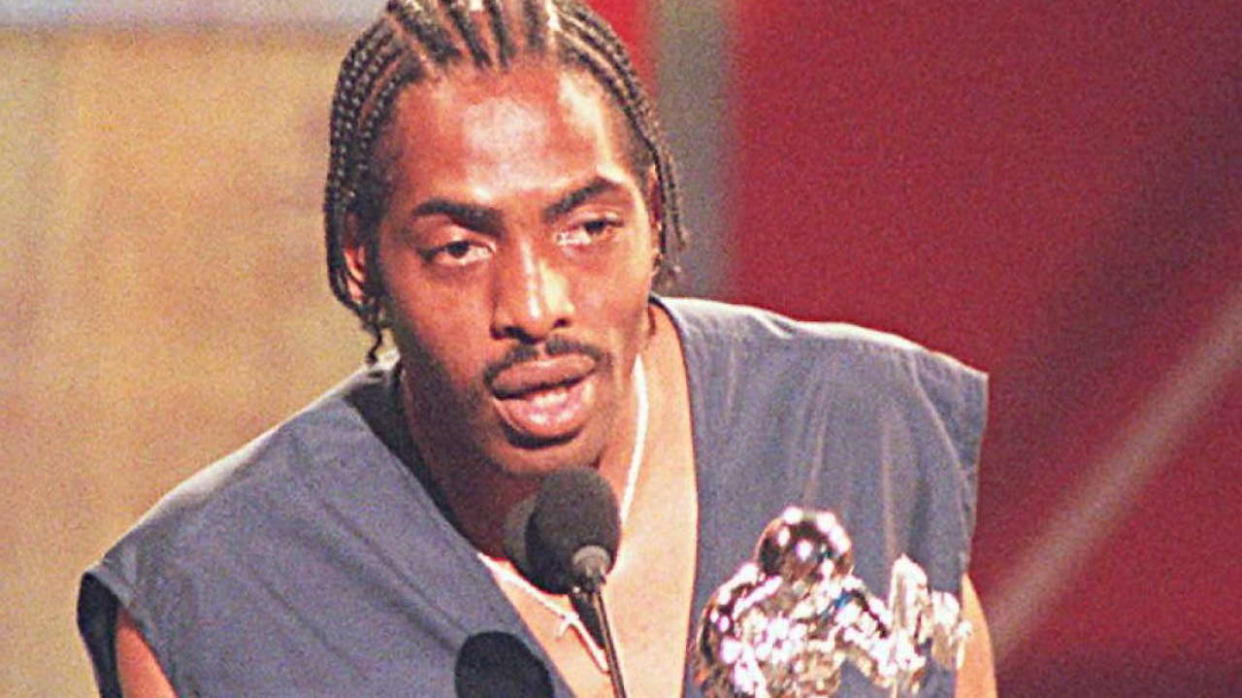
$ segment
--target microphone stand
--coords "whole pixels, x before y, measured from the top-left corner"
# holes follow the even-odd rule
[[[626,698],[627,695],[623,684],[619,662],[612,636],[602,593],[603,580],[590,579],[582,586],[577,586],[570,592],[576,605],[583,604],[590,608],[598,620],[603,642],[603,647],[606,657],[614,698]]]

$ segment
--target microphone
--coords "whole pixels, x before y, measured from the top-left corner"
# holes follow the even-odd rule
[[[517,698],[551,698],[554,694],[549,672],[534,654],[516,637],[502,632],[485,632],[469,636],[459,651],[454,668],[455,695],[459,698],[487,698],[498,696]]]
[[[519,503],[507,514],[503,546],[506,554],[521,574],[537,587],[549,593],[568,594],[588,631],[604,648],[614,695],[621,698],[626,696],[602,594],[603,586],[616,558],[620,540],[620,516],[616,499],[608,482],[593,469],[576,468],[553,472],[545,478],[537,495]]]
[[[607,481],[592,469],[576,468],[554,472],[546,477],[538,494],[516,505],[507,517],[503,542],[505,553],[523,575],[535,586],[550,593],[565,594],[577,589],[588,592],[600,589],[614,563],[620,540],[620,518],[616,499]]]

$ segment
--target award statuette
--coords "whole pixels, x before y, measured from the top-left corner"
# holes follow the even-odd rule
[[[916,694],[926,672],[928,657],[942,666],[960,666],[970,625],[961,619],[959,601],[949,593],[930,591],[924,570],[904,555],[893,564],[887,602],[874,597],[855,574],[851,539],[833,513],[790,507],[765,527],[751,561],[744,563],[735,575],[718,589],[702,613],[694,645],[695,679],[709,698],[815,698],[834,695],[840,684],[841,667],[848,661],[879,687],[890,689],[892,696]]]

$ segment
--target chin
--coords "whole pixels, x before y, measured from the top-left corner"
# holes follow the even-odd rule
[[[510,475],[521,477],[541,477],[555,471],[573,468],[588,467],[595,468],[598,464],[602,454],[602,448],[597,440],[593,445],[586,434],[580,433],[565,440],[538,445],[506,443],[504,447],[493,453],[489,459],[501,470]]]

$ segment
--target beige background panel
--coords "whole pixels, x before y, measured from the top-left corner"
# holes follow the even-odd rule
[[[367,340],[328,292],[322,258],[320,207],[330,93],[347,36],[305,33],[164,30],[138,34],[102,31],[0,34],[0,212],[3,349],[3,474],[0,478],[0,628],[0,696],[85,696],[94,692],[89,669],[73,625],[77,575],[164,492],[194,471],[240,445],[295,410],[357,366]]]

